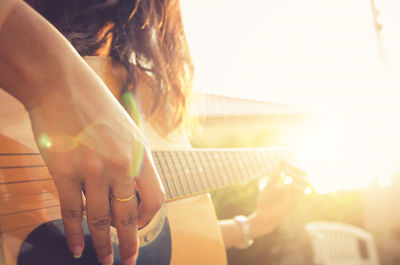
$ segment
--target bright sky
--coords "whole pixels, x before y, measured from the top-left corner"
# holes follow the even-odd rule
[[[258,99],[304,107],[316,115],[314,122],[294,148],[298,151],[298,157],[309,170],[310,179],[321,193],[339,189],[366,186],[375,175],[383,183],[388,183],[391,166],[396,155],[395,134],[398,129],[393,122],[398,116],[396,105],[400,95],[393,89],[400,84],[400,41],[399,22],[400,4],[395,0],[376,0],[376,6],[382,10],[381,21],[384,27],[383,34],[388,70],[385,74],[378,58],[379,53],[369,0],[283,0],[277,1],[245,0],[205,0],[199,1],[181,0],[186,30],[196,70],[195,88],[199,90],[220,94]]]

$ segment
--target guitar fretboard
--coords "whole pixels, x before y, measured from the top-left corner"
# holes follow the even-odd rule
[[[164,186],[166,194],[167,200],[171,200],[200,193],[206,192],[242,182],[246,182],[253,179],[276,174],[280,172],[280,165],[283,159],[287,159],[289,154],[286,149],[276,148],[253,148],[251,149],[199,149],[179,151],[154,151],[152,152],[156,167]]]
[[[257,148],[239,149],[196,149],[177,151],[152,151],[153,158],[158,172],[165,189],[167,200],[172,200],[218,189],[265,176],[271,176],[279,173],[282,160],[287,159],[289,154],[286,149],[278,148]],[[14,171],[23,169],[30,170],[34,168],[45,168],[44,162],[41,158],[39,153],[0,153],[0,173],[14,169]],[[4,175],[5,184],[12,182],[24,183],[24,179],[9,179],[8,175]],[[39,178],[35,181],[50,181],[49,175],[44,179]],[[32,182],[31,178],[28,182]]]

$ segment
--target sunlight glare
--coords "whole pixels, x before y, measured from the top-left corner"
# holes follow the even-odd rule
[[[293,132],[287,136],[289,144],[295,147],[298,159],[309,174],[309,180],[318,192],[330,192],[336,190],[365,187],[375,180],[385,185],[389,183],[388,177],[396,152],[396,125],[398,93],[387,79],[380,61],[370,2],[362,0],[349,1],[345,0],[329,1],[312,0],[264,1],[213,0],[197,1],[182,0],[182,8],[186,31],[196,69],[195,86],[197,90],[232,96],[242,97],[299,106],[313,114],[313,118],[306,130]],[[382,1],[387,3],[391,0],[377,0],[377,5]],[[394,48],[400,54],[398,45]],[[392,23],[392,27],[397,27],[397,23]],[[397,34],[397,43],[400,39]]]

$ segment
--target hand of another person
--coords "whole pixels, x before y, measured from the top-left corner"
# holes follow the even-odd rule
[[[304,194],[304,191],[308,184],[306,180],[306,173],[298,167],[290,163],[285,161],[282,166],[283,172],[286,177],[286,181],[280,176],[271,178],[265,187],[264,186],[260,192],[256,207],[252,214],[248,218],[250,226],[251,238],[257,238],[265,235],[273,231],[278,226],[281,221],[297,204]]]

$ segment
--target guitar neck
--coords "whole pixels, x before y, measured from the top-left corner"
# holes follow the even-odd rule
[[[154,151],[152,152],[156,167],[165,188],[167,200],[171,200],[202,193],[244,182],[257,178],[274,175],[280,173],[280,165],[283,160],[288,158],[288,150],[280,148],[258,148],[244,149],[197,149],[177,151]]]

